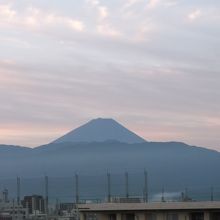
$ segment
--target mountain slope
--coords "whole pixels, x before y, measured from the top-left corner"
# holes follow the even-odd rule
[[[70,132],[58,139],[52,142],[53,143],[77,142],[96,142],[113,141],[117,141],[125,143],[141,143],[145,142],[145,140],[129,130],[114,120],[112,119],[105,119],[99,118],[90,121],[84,125]]]
[[[25,155],[25,154],[30,152],[33,149],[26,147],[19,146],[9,145],[1,145],[0,143],[0,158],[3,158],[8,155],[8,156],[19,155]]]
[[[73,143],[57,143],[45,145],[34,149],[27,150],[22,148],[0,158],[0,166],[5,169],[0,169],[0,177],[3,179],[10,177],[12,182],[5,182],[4,185],[12,185],[10,191],[16,192],[16,176],[28,177],[31,182],[23,181],[22,186],[24,193],[31,193],[36,192],[37,186],[42,191],[43,177],[46,173],[49,177],[53,192],[50,192],[52,196],[57,196],[58,191],[61,197],[72,194],[73,181],[72,178],[65,180],[59,177],[72,177],[76,171],[80,177],[80,195],[86,197],[94,196],[96,198],[104,196],[106,192],[103,188],[106,183],[106,175],[107,169],[112,175],[112,180],[115,186],[114,191],[115,194],[124,192],[124,185],[123,172],[128,171],[130,176],[129,181],[131,181],[131,192],[135,195],[141,195],[143,184],[143,170],[146,169],[149,175],[149,187],[151,191],[159,192],[163,186],[169,190],[177,190],[174,192],[180,192],[186,187],[191,187],[196,186],[196,190],[202,190],[198,194],[199,196],[206,195],[206,200],[209,192],[210,186],[220,186],[220,177],[217,170],[220,165],[220,153],[216,151],[210,150],[203,148],[190,146],[183,143],[173,142],[149,142],[130,144],[113,141],[111,142]],[[37,184],[36,179],[29,178],[37,176],[40,177]],[[66,188],[59,182],[63,180]],[[101,179],[99,177],[100,173],[103,175]],[[57,180],[53,179],[57,176]],[[202,191],[206,188],[206,192]]]

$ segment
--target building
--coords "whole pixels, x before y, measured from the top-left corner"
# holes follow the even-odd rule
[[[59,206],[59,210],[62,211],[67,211],[69,213],[74,209],[76,208],[76,204],[74,203],[60,203]]]
[[[15,220],[13,219],[20,220],[27,219],[29,215],[28,214],[28,210],[20,205],[18,205],[13,202],[6,202],[8,203],[1,202],[0,205],[0,220]]]
[[[57,202],[56,207],[55,215],[56,215],[55,219],[62,220],[77,220],[75,219],[79,220],[77,218],[77,212],[76,208],[77,208],[75,203],[62,203],[58,204]]]
[[[9,193],[7,189],[4,189],[2,193],[2,198],[0,201],[0,220],[20,220],[27,219],[28,217],[28,210],[21,205],[16,203],[14,200],[10,201],[8,195]]]
[[[111,203],[89,204],[82,204],[78,205],[78,209],[80,214],[80,220],[220,220],[220,202],[213,202],[175,202],[141,203]]]
[[[8,195],[9,194],[8,189],[4,189],[2,192],[2,202],[6,203],[9,202]]]
[[[25,196],[23,200],[22,199],[22,203],[23,207],[28,209],[29,214],[41,214],[45,213],[45,202],[43,196],[39,195],[32,195],[30,196]]]

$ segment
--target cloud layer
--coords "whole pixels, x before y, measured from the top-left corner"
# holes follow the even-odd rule
[[[220,5],[219,1],[146,0],[119,0],[115,1],[99,0],[69,1],[64,3],[60,1],[26,0],[17,1],[9,0],[2,0],[0,4],[0,115],[0,143],[34,146],[46,143],[89,120],[96,117],[111,117],[116,119],[132,130],[141,135],[147,140],[163,141],[172,140],[183,141],[190,144],[205,146],[220,150],[220,105],[219,101],[220,91],[220,66],[219,62],[220,50],[220,18],[219,13]]]

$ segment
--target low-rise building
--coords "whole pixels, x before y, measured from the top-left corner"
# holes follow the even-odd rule
[[[19,205],[15,203],[8,201],[7,203],[3,202],[0,203],[0,220],[20,220],[27,219],[29,217],[28,213],[28,209],[22,207],[22,205]]]
[[[89,204],[82,204],[78,205],[78,209],[80,214],[80,220],[220,220],[220,202],[160,202],[156,203],[111,203]]]

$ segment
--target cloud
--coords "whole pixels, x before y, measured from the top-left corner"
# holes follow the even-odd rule
[[[220,116],[219,93],[220,82],[219,69],[219,46],[220,32],[216,27],[220,25],[219,12],[220,4],[206,1],[194,3],[187,1],[147,1],[143,0],[121,1],[108,1],[100,0],[59,2],[54,0],[53,6],[46,1],[12,1],[0,4],[0,25],[1,31],[0,44],[1,48],[0,55],[0,120],[2,124],[1,131],[7,130],[8,135],[2,136],[0,142],[11,143],[21,138],[19,143],[29,145],[43,144],[47,141],[59,136],[53,127],[60,128],[60,135],[94,117],[112,117],[117,119],[134,131],[144,136],[147,140],[162,141],[175,140],[197,145],[219,148],[219,120]],[[194,13],[196,9],[202,12],[191,17],[194,21],[202,16],[196,26],[192,26],[188,17],[189,12]],[[11,128],[12,134],[17,130],[17,136],[9,137]],[[39,137],[33,134],[39,130]],[[23,130],[19,133],[19,125]],[[44,132],[40,132],[42,126]]]
[[[108,8],[105,6],[101,4],[99,0],[87,0],[87,3],[92,6],[96,11],[97,9],[98,15],[100,20],[102,20],[106,18],[107,18],[109,13],[108,12]]]
[[[24,19],[24,25],[25,23],[29,26],[37,27],[39,28],[43,26],[57,26],[57,25],[61,26],[63,25],[72,29],[75,31],[77,31],[81,32],[85,30],[85,26],[83,22],[79,20],[64,16],[54,14],[50,14],[44,13],[44,12],[37,9],[31,9],[30,13],[29,13],[30,15],[25,18]]]
[[[12,19],[16,16],[16,11],[12,9],[11,5],[7,4],[0,4],[0,16],[1,20],[10,21]]]
[[[104,25],[98,25],[97,28],[98,33],[100,33],[100,34],[112,37],[120,37],[121,35],[121,33],[112,27],[107,24],[102,24]]]
[[[99,12],[101,18],[104,19],[108,17],[108,11],[107,7],[103,6],[99,6],[98,8]]]
[[[70,17],[59,15],[54,13],[46,12],[38,8],[32,7],[28,7],[23,13],[19,13],[14,10],[13,10],[11,5],[6,5],[2,4],[4,5],[0,5],[0,15],[2,18],[2,22],[0,19],[0,25],[6,26],[7,25],[13,26],[17,28],[17,27],[35,29],[40,30],[38,29],[46,28],[52,26],[57,26],[57,25],[66,27],[74,30],[80,32],[84,31],[85,27],[84,23],[81,21]]]
[[[57,137],[63,132],[64,134],[66,131],[64,126],[64,128],[60,126],[59,128],[54,127],[56,126],[50,125],[44,125],[43,127],[39,124],[35,123],[33,126],[33,124],[21,122],[17,124],[16,125],[16,122],[12,123],[1,124],[0,129],[1,136],[0,139],[0,143],[10,144],[13,145],[19,145],[23,146],[25,142],[27,147],[34,147],[39,146],[39,142],[37,140],[40,138],[44,143],[48,143],[52,141],[53,139],[54,136],[54,140]],[[51,136],[53,138],[47,138]]]
[[[144,1],[142,0],[130,0],[126,1],[126,2],[124,6],[124,8],[128,8],[134,6],[134,5],[139,3]]]
[[[94,6],[96,6],[100,5],[100,4],[99,0],[87,0],[88,3]]]
[[[154,24],[150,21],[147,21],[147,20],[143,23],[139,24],[137,28],[137,32],[135,36],[134,37],[134,41],[137,42],[147,42],[150,38],[151,40],[151,36],[154,34],[155,30],[156,32]]]
[[[201,15],[202,14],[200,9],[195,9],[195,10],[189,13],[188,15],[188,19],[191,21],[193,21],[199,18]]]
[[[116,38],[122,36],[122,33],[118,30],[114,26],[111,21],[109,17],[109,9],[99,1],[97,0],[87,0],[87,2],[92,8],[94,10],[98,13],[98,17],[95,24],[96,28],[95,27],[96,33],[97,33],[103,36]]]
[[[165,0],[167,1],[163,1],[164,6],[169,7],[177,6],[178,5],[178,1],[176,0]]]
[[[69,26],[75,30],[80,31],[80,32],[84,31],[85,27],[83,23],[81,21],[72,19],[68,19],[67,18],[66,23],[70,25]]]
[[[161,0],[148,0],[147,7],[149,9],[153,9],[157,7],[159,5],[160,1]]]
[[[130,8],[134,7],[133,8],[137,5],[139,5],[143,6],[143,5],[148,9],[154,9],[158,7],[159,6],[171,7],[177,5],[177,0],[162,0],[164,1],[158,0],[146,0],[148,1],[144,0],[128,0],[123,7],[125,9]]]

